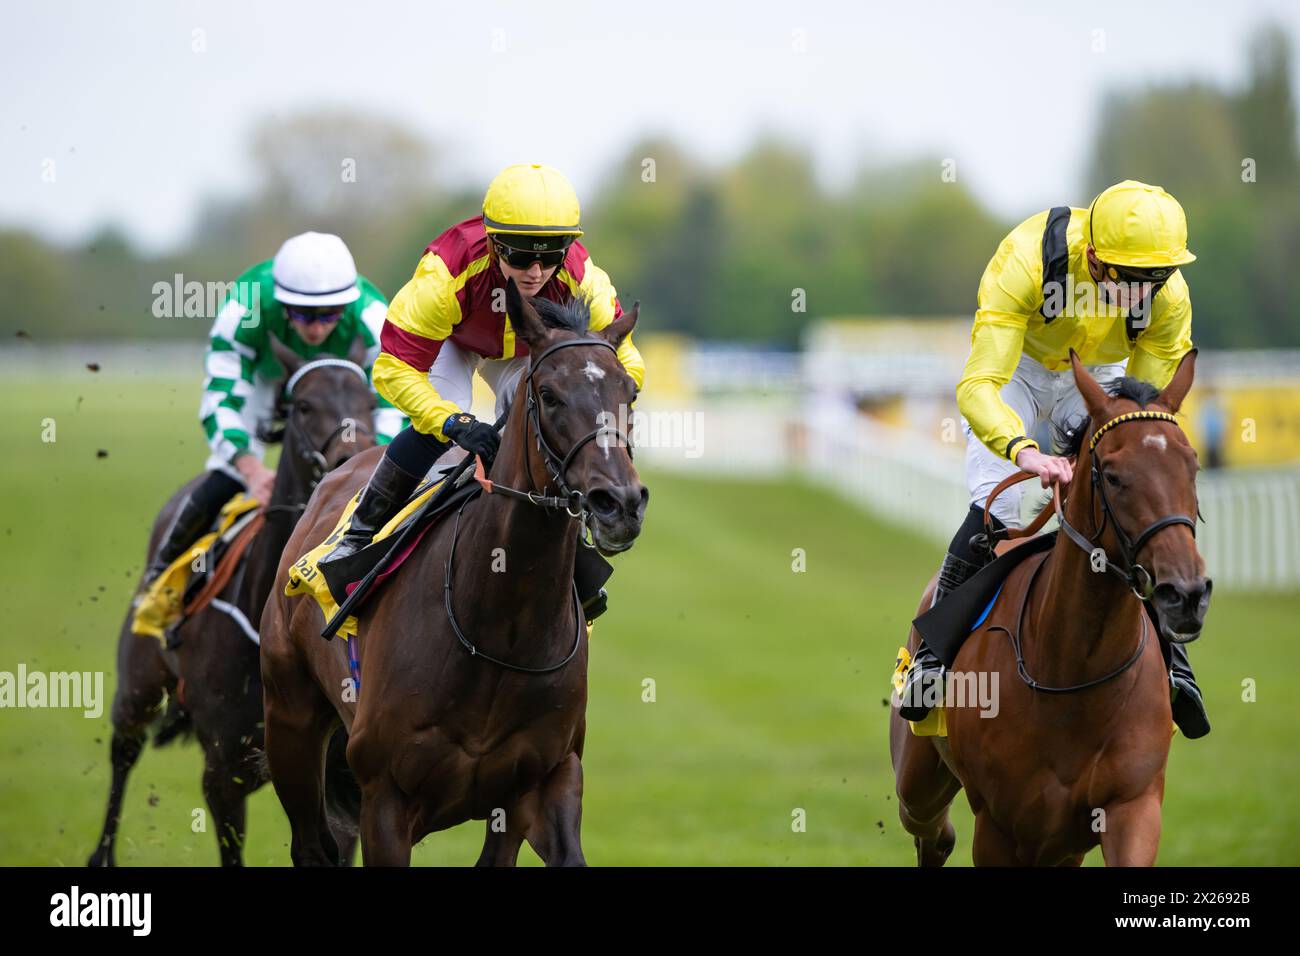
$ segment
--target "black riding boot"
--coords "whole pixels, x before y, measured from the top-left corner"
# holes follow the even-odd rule
[[[984,566],[988,555],[976,550],[971,539],[983,532],[983,510],[972,505],[963,524],[954,537],[941,567],[933,598],[932,607],[955,590]],[[904,719],[915,722],[925,719],[934,704],[943,700],[944,668],[942,663],[922,639],[918,646],[900,700],[900,714]],[[1004,526],[1001,521],[991,516],[994,528],[1001,530]]]
[[[369,480],[342,536],[334,548],[317,564],[324,572],[330,565],[337,565],[369,545],[376,534],[404,505],[421,480],[422,475],[412,475],[393,462],[386,453],[376,467]]]
[[[223,505],[244,486],[222,471],[213,470],[180,503],[145,573],[144,586],[148,586],[189,547],[202,534],[212,525]]]
[[[1192,672],[1185,645],[1169,642],[1173,720],[1187,739],[1196,739],[1207,735],[1211,730],[1202,696]]]
[[[608,595],[603,586],[613,572],[613,567],[597,550],[585,546],[579,541],[575,565],[574,578],[586,622],[591,623],[608,609]]]

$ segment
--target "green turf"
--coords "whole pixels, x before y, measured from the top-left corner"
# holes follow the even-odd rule
[[[618,563],[610,613],[598,624],[593,644],[583,843],[592,864],[910,864],[913,850],[897,821],[886,744],[888,674],[922,583],[940,558],[935,548],[798,483],[707,481],[647,473],[652,499],[641,542]],[[197,381],[184,370],[174,378],[107,377],[86,372],[40,381],[12,378],[0,385],[0,448],[4,449],[0,566],[0,670],[104,670],[111,696],[116,632],[142,558],[147,524],[167,493],[199,468],[206,454],[195,415]],[[1216,730],[1197,743],[1175,738],[1169,770],[1161,858],[1163,864],[1295,864],[1300,862],[1300,828],[1293,799],[1300,782],[1294,742],[1298,718],[1296,628],[1300,595],[1260,597],[1216,593],[1205,637],[1192,648]],[[108,784],[108,721],[57,710],[0,710],[0,864],[81,864],[94,846]],[[121,864],[211,865],[217,860],[212,833],[191,831],[192,811],[202,807],[200,751],[190,746],[145,752],[129,787],[118,856]],[[269,785],[251,800],[247,862],[255,865],[286,864],[288,828]],[[464,864],[477,858],[481,823],[428,837],[416,852],[417,863]],[[959,797],[955,864],[969,862],[970,815]],[[1242,701],[1241,681],[1256,678],[1258,703]],[[57,442],[41,442],[42,418],[56,420]],[[806,551],[806,573],[791,571],[795,547]],[[791,831],[795,808],[806,811],[806,832]],[[642,701],[646,679],[655,681],[655,703]]]

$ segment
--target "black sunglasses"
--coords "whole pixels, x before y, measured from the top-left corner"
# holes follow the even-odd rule
[[[527,269],[534,262],[540,262],[544,268],[556,267],[562,264],[573,241],[572,236],[556,237],[514,237],[509,241],[498,237],[495,241],[495,248],[499,257],[514,269]]]
[[[1177,267],[1136,268],[1103,263],[1105,274],[1110,280],[1131,283],[1162,285],[1177,271]]]
[[[310,325],[316,323],[329,324],[340,320],[346,307],[297,307],[285,304],[285,312],[293,320],[305,325]]]

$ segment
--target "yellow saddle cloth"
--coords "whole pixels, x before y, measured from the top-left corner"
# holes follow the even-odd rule
[[[206,568],[210,551],[214,543],[244,515],[260,506],[260,502],[240,491],[221,508],[217,529],[200,537],[179,557],[140,595],[135,604],[132,622],[132,633],[164,639],[165,629],[181,618],[185,591],[192,577],[201,568]]]
[[[330,534],[318,545],[297,560],[289,571],[284,593],[288,598],[308,594],[316,600],[327,622],[338,612],[339,606],[317,564],[334,546],[345,531],[352,514],[360,500],[362,489],[348,501]],[[442,480],[424,486],[375,536],[373,541],[379,541],[389,536],[441,486]],[[336,633],[346,639],[357,633],[357,620],[354,615],[348,617]]]
[[[930,713],[920,722],[908,722],[914,736],[947,736],[946,715],[946,707],[938,706],[931,709]],[[895,695],[901,698],[907,675],[913,663],[911,655],[905,646],[899,648],[894,671],[891,680]]]

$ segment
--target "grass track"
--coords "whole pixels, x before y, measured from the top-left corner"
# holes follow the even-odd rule
[[[735,483],[646,474],[653,498],[639,546],[618,562],[610,613],[598,623],[593,641],[583,845],[592,864],[906,865],[912,862],[911,844],[897,822],[886,744],[888,674],[921,585],[938,561],[936,548],[798,483]],[[143,557],[147,523],[168,492],[199,468],[206,454],[196,416],[195,378],[83,372],[52,379],[11,378],[0,385],[3,517],[0,521],[0,670],[105,670],[105,695],[112,697],[115,634]],[[1202,742],[1175,738],[1169,773],[1161,864],[1300,864],[1300,828],[1293,795],[1300,787],[1296,748],[1299,595],[1259,597],[1216,593],[1205,637],[1191,649],[1216,729]],[[0,710],[0,864],[81,865],[98,833],[107,789],[109,724],[68,710]],[[145,752],[128,791],[118,860],[125,865],[213,865],[217,856],[212,834],[191,832],[191,812],[202,806],[200,752],[192,746]],[[269,785],[250,801],[248,864],[287,864],[288,827]],[[427,838],[415,853],[419,864],[469,864],[477,857],[483,826],[476,823]],[[969,862],[970,815],[958,798],[956,864]],[[1258,702],[1241,700],[1244,678],[1256,679]],[[794,548],[806,550],[807,572],[791,572]],[[807,831],[791,832],[794,808],[807,811]],[[57,442],[40,440],[45,418],[56,420]],[[641,700],[646,679],[654,680],[655,703]]]

